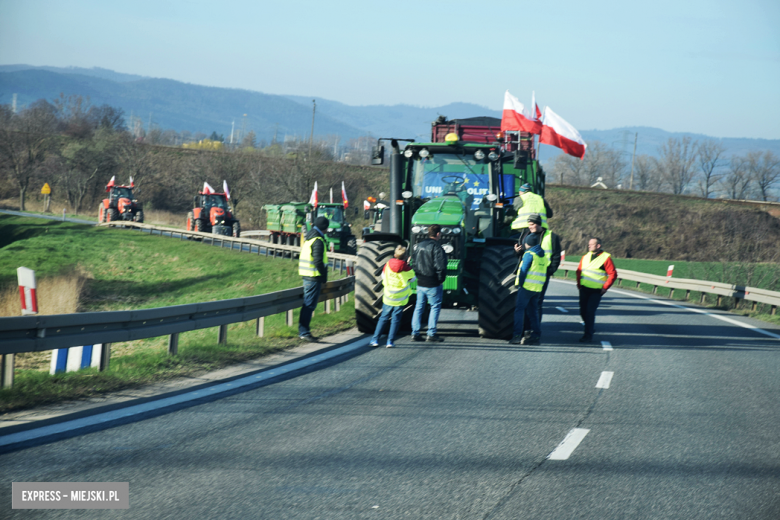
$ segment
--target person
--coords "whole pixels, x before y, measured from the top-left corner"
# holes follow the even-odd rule
[[[550,279],[559,268],[562,254],[560,238],[557,234],[545,229],[541,226],[542,220],[539,214],[534,213],[528,216],[527,227],[522,233],[518,242],[514,247],[516,255],[520,256],[524,253],[523,242],[526,236],[531,233],[539,235],[542,248],[546,257],[550,262],[547,271],[546,279],[538,299],[538,317],[541,325],[543,314],[543,303],[549,284]],[[526,316],[524,336],[530,335],[528,316]]]
[[[603,251],[600,238],[594,237],[589,240],[588,247],[589,253],[582,257],[578,266],[576,273],[579,296],[580,314],[584,323],[584,335],[578,340],[583,343],[588,343],[592,341],[595,330],[595,315],[602,297],[611,286],[617,277],[617,273],[610,254]]]
[[[417,299],[412,321],[412,340],[417,341],[424,341],[421,332],[421,321],[426,302],[430,305],[427,334],[425,340],[435,342],[442,342],[443,340],[437,333],[437,323],[441,308],[443,296],[443,284],[446,278],[447,262],[446,254],[439,242],[441,235],[441,225],[435,224],[428,228],[428,238],[418,244],[414,258],[414,267],[417,277]]]
[[[546,279],[547,268],[550,262],[546,257],[541,247],[539,234],[531,233],[526,236],[524,243],[525,251],[516,277],[515,284],[518,288],[514,316],[514,331],[510,344],[539,345],[541,341],[541,332],[538,314],[538,299]],[[523,337],[526,314],[528,318],[531,335],[527,338]]]
[[[530,183],[524,183],[519,189],[518,196],[515,200],[514,205],[517,212],[517,216],[511,224],[511,230],[520,231],[527,227],[527,222],[530,215],[535,213],[540,215],[542,222],[542,228],[549,229],[547,219],[553,217],[553,213],[552,209],[543,197],[532,192]]]
[[[299,318],[299,337],[304,340],[316,342],[316,338],[312,336],[310,328],[311,319],[318,302],[322,286],[327,280],[327,249],[324,237],[330,223],[327,218],[320,216],[315,219],[313,227],[306,233],[299,257],[299,273],[303,278],[304,299]]]
[[[386,346],[392,349],[398,328],[399,328],[404,309],[412,293],[410,282],[415,279],[415,273],[405,260],[407,248],[399,244],[394,251],[394,257],[385,264],[383,271],[384,286],[383,295],[383,308],[376,327],[375,332],[371,340],[370,346],[379,347],[379,339],[388,320],[391,320]]]

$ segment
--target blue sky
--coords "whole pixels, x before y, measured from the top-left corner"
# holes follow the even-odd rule
[[[693,132],[712,136],[780,139],[780,3],[776,0],[706,0],[634,2],[560,0],[556,2],[497,1],[488,2],[462,1],[373,2],[348,0],[275,2],[234,0],[228,3],[201,0],[112,2],[85,0],[0,0],[0,64],[94,67],[197,84],[330,99],[352,105],[410,105],[435,107],[453,102],[469,102],[499,110],[506,89],[528,104],[533,89],[541,106],[547,105],[580,130],[649,126],[675,132]]]

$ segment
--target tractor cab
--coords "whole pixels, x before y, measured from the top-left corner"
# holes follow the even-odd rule
[[[133,200],[134,196],[132,187],[116,186],[110,189],[110,195],[109,195],[112,200],[117,200],[123,198]]]
[[[315,211],[314,219],[321,216],[327,218],[332,223],[336,223],[343,224],[345,220],[344,217],[343,206],[341,205],[325,206],[327,205],[318,205]]]
[[[227,211],[229,210],[229,208],[226,197],[224,195],[210,194],[200,195],[201,198],[202,196],[201,205],[204,208],[218,208]]]

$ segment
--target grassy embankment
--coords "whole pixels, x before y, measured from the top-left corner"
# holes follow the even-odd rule
[[[15,268],[24,266],[35,270],[39,283],[39,303],[43,314],[149,308],[251,296],[299,286],[296,261],[270,258],[121,229],[98,228],[70,223],[0,215],[0,287],[3,291],[0,315],[13,316],[20,314]],[[17,358],[14,389],[0,391],[0,412],[70,399],[92,396],[210,370],[255,358],[299,344],[296,327],[286,327],[283,314],[266,318],[264,339],[255,337],[254,321],[229,325],[228,345],[217,347],[217,328],[181,333],[178,356],[167,356],[167,337],[113,344],[110,370],[101,373],[94,369],[52,376],[48,375],[50,352],[21,354]],[[313,331],[320,336],[354,327],[354,307],[351,299],[339,312],[328,315],[318,310],[313,321]]]

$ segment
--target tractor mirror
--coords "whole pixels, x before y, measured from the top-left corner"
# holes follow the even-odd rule
[[[371,164],[374,165],[383,165],[384,161],[384,145],[378,146],[373,147],[372,151],[372,155]]]

